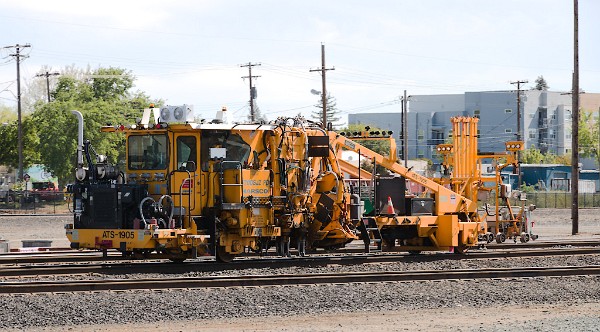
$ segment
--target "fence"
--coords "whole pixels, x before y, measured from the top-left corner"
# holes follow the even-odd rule
[[[527,200],[529,204],[535,204],[539,208],[571,208],[572,204],[572,194],[569,192],[560,192],[539,192],[527,193]],[[578,196],[578,204],[579,208],[587,208],[600,207],[600,193],[580,193]]]
[[[69,213],[69,201],[67,200],[62,192],[38,191],[11,191],[4,197],[0,198],[0,214],[62,214]]]
[[[531,204],[536,205],[537,208],[545,208],[568,209],[572,208],[572,193],[565,191],[537,191],[525,193],[527,200],[524,202],[528,205]],[[578,196],[578,204],[579,208],[596,208],[600,207],[600,193],[580,193]],[[494,191],[490,192],[484,192],[484,195],[480,195],[478,203],[480,208],[486,204],[495,205]],[[520,206],[523,202],[516,197],[510,199],[511,206]]]

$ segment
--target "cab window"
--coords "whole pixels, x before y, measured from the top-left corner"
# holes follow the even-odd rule
[[[129,136],[128,141],[128,168],[131,170],[157,170],[166,168],[168,159],[167,138],[165,134],[150,134],[148,135],[141,135]]]
[[[182,170],[187,170],[192,172],[196,170],[198,164],[197,155],[197,146],[196,137],[192,136],[179,136],[176,141],[177,143],[177,169]]]

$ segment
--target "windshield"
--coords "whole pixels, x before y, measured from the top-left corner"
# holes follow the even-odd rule
[[[168,155],[167,144],[167,138],[165,134],[155,134],[153,135],[143,135],[129,136],[128,141],[128,168],[131,170],[154,170],[165,169],[167,166]]]

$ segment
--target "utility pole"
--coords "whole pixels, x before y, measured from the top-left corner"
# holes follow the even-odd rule
[[[521,127],[521,84],[525,84],[529,82],[526,80],[521,80],[510,83],[517,86],[517,141],[522,141],[523,136]],[[522,183],[522,179],[520,167],[518,167],[518,189],[520,190]],[[520,150],[517,153],[517,160],[520,160]]]
[[[529,82],[526,80],[522,80],[513,82],[510,83],[517,86],[517,140],[520,141],[522,140],[521,125],[521,84],[525,84]]]
[[[408,120],[407,113],[407,103],[408,101],[407,96],[407,92],[405,89],[404,92],[402,100],[402,123],[401,134],[403,142],[403,154],[404,164],[407,169],[408,167],[408,139],[407,124]]]
[[[7,46],[3,48],[15,48],[15,53],[9,55],[15,57],[16,61],[17,77],[17,87],[18,121],[18,180],[23,180],[23,142],[22,123],[22,119],[21,112],[22,114],[21,103],[20,74],[20,64],[21,58],[26,58],[29,56],[21,54],[22,49],[30,47],[32,46],[29,44],[21,45],[17,44],[13,46]]]
[[[49,77],[52,76],[56,76],[60,74],[57,72],[50,73],[47,71],[44,73],[35,75],[35,77],[44,77],[46,78],[47,92],[47,99],[48,103],[51,101],[50,92]]]
[[[326,71],[331,70],[335,70],[335,68],[326,68],[325,63],[325,48],[324,44],[321,44],[321,58],[322,62],[321,69],[311,69],[310,72],[320,71],[322,76],[322,95],[321,93],[322,101],[322,128],[327,130],[327,104],[326,81]]]
[[[572,88],[572,162],[571,190],[572,196],[572,235],[576,235],[578,232],[579,217],[578,212],[578,198],[579,190],[578,186],[579,176],[579,98],[579,72],[578,37],[578,0],[574,0],[574,64]]]
[[[249,83],[250,97],[249,101],[250,107],[250,117],[252,122],[256,121],[255,120],[254,103],[254,99],[256,99],[256,91],[255,87],[253,87],[252,83],[252,79],[255,78],[262,77],[260,76],[253,76],[252,73],[252,67],[261,65],[260,63],[254,64],[253,64],[249,62],[249,63],[245,65],[241,65],[240,67],[248,67],[249,72],[249,76],[244,76],[241,78],[249,78]]]

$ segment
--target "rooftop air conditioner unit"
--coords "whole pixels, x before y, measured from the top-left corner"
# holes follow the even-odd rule
[[[163,123],[189,122],[193,121],[193,109],[191,105],[184,104],[179,106],[170,106],[170,105],[160,108],[160,114],[159,121]]]

